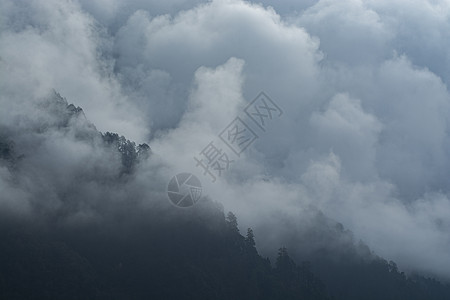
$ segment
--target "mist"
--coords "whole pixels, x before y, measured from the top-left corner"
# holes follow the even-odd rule
[[[60,223],[75,226],[88,222],[113,222],[116,213],[126,216],[157,209],[178,210],[167,201],[166,186],[173,175],[183,172],[195,174],[202,182],[204,196],[222,204],[225,211],[233,211],[238,218],[241,231],[251,226],[254,230],[258,250],[270,257],[280,243],[306,247],[307,232],[322,228],[324,219],[340,223],[353,232],[355,241],[363,240],[376,254],[396,261],[400,268],[450,278],[450,227],[449,140],[450,96],[449,20],[450,4],[446,1],[270,1],[255,2],[238,0],[194,1],[27,1],[0,0],[0,137],[13,143],[18,170],[0,164],[0,206],[2,213],[14,218],[56,218]],[[137,167],[133,175],[122,177],[120,185],[114,183],[120,171],[120,159],[103,144],[97,132],[116,132],[137,143],[148,143],[153,155]],[[218,135],[238,116],[253,128],[258,137],[239,157],[227,148]],[[235,161],[213,182],[193,159],[212,141],[220,147]],[[262,90],[284,113],[270,120],[264,132],[247,118],[244,109]],[[83,108],[83,113],[65,120],[55,119],[58,114],[47,110],[46,102],[54,100],[54,90],[77,107]]]

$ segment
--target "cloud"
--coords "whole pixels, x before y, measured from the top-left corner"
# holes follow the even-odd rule
[[[126,25],[119,30],[115,46],[116,52],[120,53],[116,68],[127,78],[135,78],[130,75],[136,68],[148,74],[155,69],[164,74],[164,86],[171,87],[175,93],[163,98],[153,98],[152,94],[161,95],[160,86],[154,91],[137,79],[130,83],[135,91],[144,90],[149,107],[149,111],[157,130],[162,119],[169,117],[172,123],[177,123],[184,111],[194,73],[202,66],[215,67],[222,64],[231,57],[244,60],[246,80],[244,95],[250,98],[256,96],[262,86],[270,86],[272,96],[286,102],[296,102],[299,96],[308,93],[315,85],[313,76],[316,72],[314,62],[321,56],[314,52],[318,44],[307,35],[303,29],[293,26],[285,26],[273,10],[265,10],[263,7],[237,1],[215,1],[177,14],[152,17],[146,12],[138,11],[129,18]],[[272,79],[274,75],[290,83],[299,83],[295,85],[284,84],[278,87]],[[163,101],[168,107],[164,110],[152,110],[153,106],[161,106]],[[177,109],[177,113],[172,112]]]
[[[13,106],[29,106],[29,103],[46,96],[51,89],[57,90],[77,106],[82,106],[90,119],[94,120],[99,129],[117,131],[139,141],[146,140],[147,128],[140,125],[142,116],[137,108],[128,104],[127,97],[121,92],[121,88],[111,70],[111,61],[102,57],[101,52],[107,51],[109,40],[103,34],[101,29],[96,27],[96,21],[81,11],[79,6],[71,2],[59,1],[36,2],[6,1],[2,2],[2,16],[3,22],[1,53],[1,69],[8,74],[1,83],[2,95],[2,104],[9,108],[1,112],[14,115]]]
[[[259,250],[271,252],[274,244],[284,244],[291,231],[306,239],[308,230],[322,230],[328,217],[342,223],[379,254],[397,261],[404,269],[425,271],[448,277],[448,221],[450,186],[447,181],[449,165],[449,114],[448,3],[444,1],[397,2],[360,0],[332,1],[265,1],[261,4],[235,0],[219,1],[90,1],[46,1],[24,2],[3,0],[0,42],[0,68],[4,70],[0,84],[0,123],[26,154],[19,185],[12,184],[14,174],[6,168],[0,169],[0,185],[10,197],[0,201],[5,208],[15,201],[15,211],[30,212],[34,203],[46,195],[45,210],[59,211],[72,221],[99,217],[106,208],[100,201],[106,198],[117,205],[132,195],[142,207],[166,206],[164,190],[168,180],[178,172],[191,171],[203,181],[204,193],[238,215],[241,227],[254,226]],[[118,167],[116,159],[94,140],[86,142],[75,133],[88,131],[83,125],[70,133],[52,130],[39,135],[35,128],[52,117],[38,108],[53,88],[85,111],[87,118],[102,131],[115,131],[139,142],[149,140],[154,154],[122,188],[110,188],[95,177],[112,176]],[[243,109],[263,89],[283,110],[283,116],[271,121],[265,132],[259,131],[257,141],[231,164],[231,168],[214,185],[192,159],[212,140],[224,151],[229,151],[217,135],[236,117],[245,115]],[[80,192],[69,197],[71,205],[61,204],[62,195],[74,189],[75,184]],[[83,198],[94,199],[87,204]]]
[[[314,112],[311,116],[311,127],[316,130],[315,135],[317,138],[315,150],[322,152],[333,148],[333,152],[339,156],[343,163],[348,174],[358,180],[363,180],[366,178],[373,178],[377,176],[375,161],[376,151],[375,147],[378,141],[378,136],[382,130],[382,125],[374,116],[363,111],[360,101],[348,97],[350,96],[343,94],[338,94],[331,99],[325,112],[321,113]]]

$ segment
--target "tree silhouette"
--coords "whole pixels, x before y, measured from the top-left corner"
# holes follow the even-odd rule
[[[245,240],[245,241],[249,246],[254,247],[255,245],[254,234],[252,229],[250,228],[247,229],[247,234]]]
[[[227,213],[226,222],[230,229],[231,229],[236,232],[239,232],[237,219],[235,215],[231,211]]]
[[[278,255],[276,261],[276,269],[281,276],[284,277],[289,277],[293,276],[296,270],[296,266],[295,262],[291,259],[289,255],[286,247],[281,247],[279,250]]]

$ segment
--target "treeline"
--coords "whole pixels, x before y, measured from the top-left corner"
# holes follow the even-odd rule
[[[121,228],[117,224],[99,228],[88,227],[67,229],[44,229],[33,226],[20,226],[3,223],[0,231],[0,299],[228,299],[329,299],[324,286],[312,273],[307,266],[295,264],[285,248],[280,248],[277,259],[272,266],[269,259],[261,257],[256,250],[253,232],[249,228],[245,237],[238,232],[236,218],[230,213],[226,218],[215,204],[203,202],[198,208],[189,213],[184,212],[171,220],[158,218],[156,213],[145,220],[140,220]]]
[[[163,218],[161,212],[148,212],[147,216],[135,217],[133,221],[102,226],[82,226],[70,229],[45,226],[41,227],[20,225],[2,221],[0,233],[0,299],[284,299],[343,299],[414,300],[450,299],[450,288],[434,280],[421,277],[409,278],[398,270],[394,262],[388,263],[381,259],[363,263],[337,262],[333,264],[323,256],[323,265],[305,262],[295,262],[285,247],[279,248],[277,256],[273,262],[259,255],[255,247],[255,237],[250,227],[244,236],[239,233],[236,217],[231,212],[225,217],[218,204],[205,200],[188,211],[175,209]]]

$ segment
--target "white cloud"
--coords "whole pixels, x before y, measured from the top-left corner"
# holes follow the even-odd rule
[[[272,8],[237,0],[204,2],[194,1],[130,1],[126,4],[116,1],[83,1],[78,5],[71,2],[39,1],[24,3],[3,0],[0,47],[2,74],[1,87],[1,124],[11,127],[19,123],[11,115],[27,115],[38,118],[40,114],[33,111],[35,102],[54,88],[76,105],[82,106],[90,120],[102,130],[116,131],[140,142],[152,132],[153,159],[127,188],[136,187],[136,194],[143,195],[146,178],[152,178],[151,192],[160,200],[166,180],[179,171],[191,171],[201,178],[207,194],[238,214],[241,225],[254,227],[261,248],[280,242],[288,231],[282,224],[290,224],[292,231],[319,225],[311,215],[314,206],[349,228],[378,253],[389,259],[396,259],[403,268],[426,270],[448,276],[448,244],[449,182],[449,111],[448,1],[371,1],[367,0],[278,2],[266,1]],[[283,108],[284,115],[272,122],[267,130],[221,180],[211,185],[192,158],[217,135],[262,89]],[[53,136],[44,142],[32,165],[38,170],[47,168],[37,158],[61,162],[48,167],[43,180],[66,183],[79,173],[80,162],[88,160],[90,148],[64,136]],[[11,189],[7,172],[3,169],[0,184]],[[28,198],[19,189],[8,193],[19,199]],[[66,162],[57,153],[69,153],[75,160]],[[61,174],[58,165],[74,171]],[[93,157],[104,163],[99,153]],[[46,156],[48,147],[55,151]],[[95,193],[95,186],[85,190]]]
[[[88,117],[103,131],[109,130],[119,132],[139,141],[146,140],[147,128],[143,126],[140,111],[127,102],[127,97],[121,93],[121,88],[110,69],[109,61],[101,58],[101,52],[107,47],[108,41],[101,36],[101,32],[95,25],[95,21],[82,12],[79,7],[71,2],[50,1],[40,2],[12,2],[4,0],[3,6],[10,9],[2,10],[2,18],[6,24],[12,23],[9,28],[2,31],[0,48],[2,73],[6,74],[1,82],[2,96],[1,103],[6,107],[27,106],[34,101],[47,95],[51,89],[55,89],[76,105],[83,107]],[[30,16],[27,20],[16,17],[23,12]],[[15,112],[1,110],[3,113],[14,114]]]

